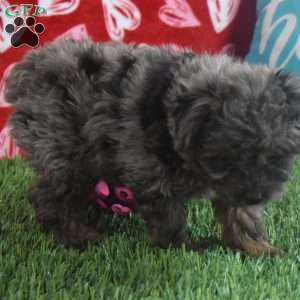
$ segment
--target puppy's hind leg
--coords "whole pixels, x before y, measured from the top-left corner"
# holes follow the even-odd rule
[[[221,202],[215,202],[213,203],[216,215],[218,221],[223,227],[222,239],[224,246],[229,247],[233,249],[240,250],[252,256],[271,255],[280,255],[284,254],[284,251],[269,244],[267,240],[263,222],[263,215],[264,207],[260,205],[247,206],[243,207],[231,207]]]
[[[61,200],[59,207],[60,237],[61,240],[64,245],[73,247],[82,248],[86,247],[89,244],[97,242],[103,239],[104,236],[96,230],[96,226],[89,224],[88,215],[88,209],[90,201],[90,195],[93,185],[88,178],[89,174],[85,174],[83,169],[80,173],[80,175],[72,178],[72,182],[68,182],[68,191]]]
[[[72,175],[68,175],[62,172],[54,174],[50,177],[41,177],[39,181],[32,187],[30,195],[31,201],[36,212],[37,219],[43,229],[47,231],[51,230],[57,235],[59,240],[66,246],[82,248],[103,238],[92,225],[88,225],[88,209],[91,186],[89,180],[85,181],[86,177],[82,169],[80,177]]]
[[[35,211],[37,221],[43,230],[47,232],[57,230],[59,223],[56,197],[57,198],[59,194],[58,189],[51,190],[51,187],[45,178],[41,176],[34,182],[30,188],[29,193],[29,199]]]

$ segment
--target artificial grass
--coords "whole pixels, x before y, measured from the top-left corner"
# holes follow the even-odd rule
[[[10,161],[4,160],[0,161],[0,299],[81,299],[181,299],[272,299],[300,299],[300,257],[299,250],[300,234],[299,230],[300,220],[298,209],[300,183],[300,162],[298,162],[281,202],[269,206],[266,215],[267,227],[271,242],[288,250],[286,256],[279,258],[264,257],[260,258],[242,258],[240,254],[219,248],[199,254],[180,249],[176,250],[161,250],[148,246],[144,224],[135,216],[129,220],[115,216],[111,223],[111,231],[115,234],[98,246],[91,246],[85,251],[64,248],[56,244],[51,235],[42,234],[35,222],[32,210],[26,198],[26,191],[34,174],[20,159]],[[219,235],[219,229],[214,223],[211,209],[208,203],[194,203],[189,206],[189,225],[195,238],[202,236]]]

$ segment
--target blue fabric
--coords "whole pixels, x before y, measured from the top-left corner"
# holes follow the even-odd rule
[[[285,70],[300,75],[300,0],[257,0],[257,21],[254,36],[249,53],[246,57],[246,61],[253,63],[259,63],[266,64],[272,67]]]

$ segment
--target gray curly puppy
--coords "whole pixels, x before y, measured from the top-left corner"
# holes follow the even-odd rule
[[[231,248],[241,250],[251,255],[277,254],[282,252],[268,243],[265,235],[263,223],[263,212],[266,202],[277,198],[289,176],[295,156],[300,152],[300,83],[296,78],[275,71],[264,66],[252,66],[225,56],[213,56],[196,54],[191,51],[176,52],[169,48],[143,47],[122,44],[64,41],[59,41],[30,53],[14,67],[7,80],[6,99],[16,108],[9,122],[17,144],[26,151],[28,160],[39,176],[31,191],[30,196],[39,222],[45,230],[53,230],[65,245],[82,246],[104,237],[87,218],[88,209],[93,203],[90,196],[99,178],[103,178],[111,185],[120,184],[133,190],[136,198],[136,210],[146,222],[152,243],[162,247],[186,245],[194,250],[200,246],[188,238],[184,205],[192,197],[205,196],[211,200],[218,220],[223,226],[223,243]]]

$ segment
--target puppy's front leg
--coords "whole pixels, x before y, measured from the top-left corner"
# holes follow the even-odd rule
[[[182,202],[170,199],[158,199],[160,200],[144,202],[141,206],[140,212],[146,223],[149,233],[151,244],[164,248],[170,247],[178,248],[184,245],[191,250],[203,250],[203,248],[200,244],[193,242],[189,239],[186,220],[186,213],[185,208]]]
[[[214,202],[215,211],[218,222],[223,225],[223,237],[222,235],[223,244],[233,249],[237,249],[243,251],[248,254],[254,256],[260,256],[265,254],[270,255],[281,255],[285,252],[269,244],[267,240],[263,222],[263,215],[264,207],[261,205],[257,205],[241,207],[231,207],[221,202]]]
[[[150,240],[153,245],[165,248],[170,247],[168,246],[178,247],[187,242],[186,216],[185,209],[182,203],[178,201],[169,199],[160,199],[158,200],[153,200],[143,201],[140,211],[142,216],[146,223],[149,234]]]

